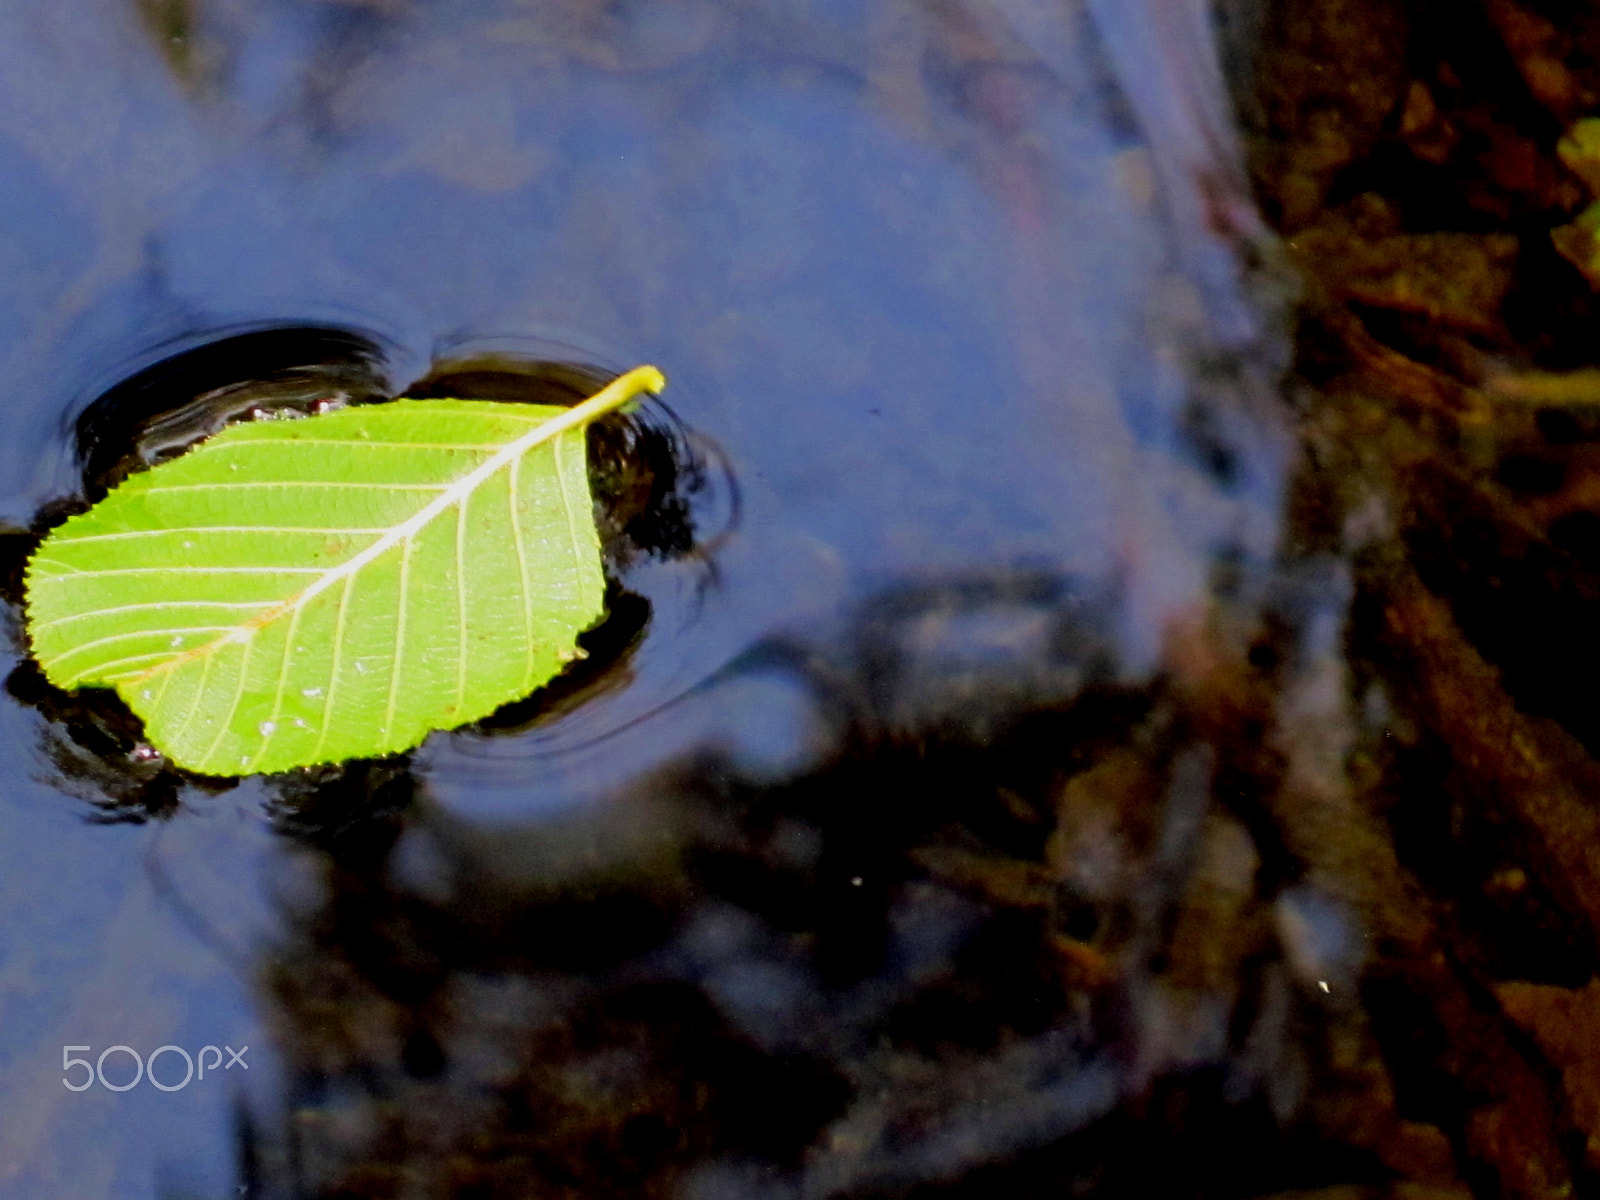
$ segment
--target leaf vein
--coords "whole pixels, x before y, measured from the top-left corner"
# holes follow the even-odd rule
[[[583,562],[582,537],[571,499],[572,484],[568,474],[566,458],[558,453],[554,455],[562,507],[566,520],[574,563]]]
[[[234,534],[271,533],[333,535],[354,534],[382,534],[386,527],[325,527],[258,525],[209,525],[205,526],[173,527],[145,530],[137,530],[69,537],[59,537],[54,540],[59,544],[70,544],[157,537],[175,534],[227,533]],[[36,555],[36,561],[52,561],[76,571],[82,569],[56,560],[40,559]]]
[[[398,604],[393,659],[391,667],[384,720],[381,730],[387,740],[392,727],[405,646],[409,572],[412,541],[409,535],[401,544],[401,558],[398,588]]]
[[[468,497],[463,497],[457,506],[458,516],[456,527],[455,564],[458,623],[458,641],[456,703],[457,715],[463,710],[465,698],[468,649],[468,604],[464,548],[465,544]]]
[[[113,678],[102,674],[109,669],[127,663],[144,661],[165,656],[164,651],[129,656],[92,665],[77,672],[66,682],[62,685],[63,690],[70,690],[75,687],[88,675],[101,673],[103,678]]]
[[[147,566],[80,571],[71,575],[47,576],[35,582],[39,583],[65,581],[79,582],[85,579],[114,576],[149,574],[267,574],[271,575],[290,574],[323,574],[324,568],[278,566],[270,567],[221,566]]]
[[[238,682],[226,716],[221,722],[216,735],[201,761],[208,762],[212,759],[223,739],[229,731],[243,697],[248,676],[250,659],[254,644],[254,638],[245,638],[240,660]]]
[[[199,600],[172,600],[121,605],[69,614],[31,625],[31,632],[35,635],[47,629],[74,621],[108,616],[126,612],[142,610],[199,607],[240,608],[265,608],[277,602],[271,598],[262,600],[238,602]],[[207,626],[194,628],[215,629],[226,629],[234,626]]]
[[[210,655],[202,659],[202,664],[200,678],[196,687],[195,698],[191,703],[179,728],[180,732],[186,733],[205,695],[205,689],[213,659]]]
[[[385,492],[408,490],[439,492],[447,490],[454,485],[401,482],[372,483],[356,481],[310,480],[247,480],[235,482],[154,485],[143,489],[143,495],[151,495],[161,493],[224,490],[268,490],[284,487],[305,487],[321,489],[348,489]]]
[[[138,629],[107,636],[76,645],[47,660],[41,658],[41,665],[58,666],[64,660],[84,651],[108,644],[133,638],[152,636],[182,635],[195,632],[211,632],[232,628],[229,626],[207,625],[160,629]]]
[[[332,640],[333,656],[318,731],[318,740],[312,754],[312,762],[320,761],[330,725],[335,696],[340,678],[340,670],[345,638],[346,612],[354,581],[353,576],[346,576],[343,582]]]
[[[299,620],[303,610],[296,608],[292,614],[285,636],[284,645],[268,726],[254,757],[259,759],[276,735],[280,721],[288,671]]]
[[[337,439],[269,436],[265,437],[234,437],[228,445],[321,446],[356,447],[371,449],[397,449],[460,450],[484,452],[494,452],[503,448],[504,443],[474,443],[387,441],[364,439]]]
[[[518,458],[512,461],[509,474],[509,499],[510,515],[519,571],[519,605],[522,615],[526,661],[523,687],[530,686],[535,672],[535,649],[533,643],[531,606],[532,598],[528,575],[528,566],[520,522],[519,509],[520,487],[519,476],[522,459]]]

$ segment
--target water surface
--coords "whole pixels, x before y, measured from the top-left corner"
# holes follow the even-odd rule
[[[123,3],[0,5],[0,355],[8,436],[0,446],[0,518],[19,528],[86,488],[75,423],[98,395],[152,363],[243,328],[328,326],[369,338],[391,395],[448,364],[492,358],[664,369],[673,413],[710,466],[696,553],[639,557],[618,580],[649,612],[617,684],[522,731],[436,735],[410,761],[328,784],[252,780],[217,795],[184,785],[161,821],[105,824],[101,777],[63,771],[61,720],[8,698],[0,734],[0,1194],[22,1198],[320,1194],[382,1145],[383,1114],[422,1095],[381,1080],[445,1078],[455,1097],[506,1086],[507,1064],[459,1065],[497,1021],[536,1025],[622,963],[694,994],[681,1027],[724,1021],[710,1054],[795,1054],[800,1133],[778,1135],[686,1107],[667,1121],[726,1135],[670,1160],[697,1195],[837,1194],[953,1174],[1051,1139],[1105,1113],[1119,1094],[1109,1065],[1028,1042],[973,1065],[966,1089],[1029,1114],[987,1125],[967,1106],[897,1160],[852,1098],[887,1061],[850,1075],[860,1046],[816,1041],[830,1020],[857,1038],[951,963],[984,911],[904,878],[860,878],[888,842],[838,852],[839,815],[777,822],[773,853],[892,909],[891,932],[830,964],[797,948],[757,950],[772,914],[695,869],[649,865],[704,853],[715,820],[663,781],[709,760],[740,786],[780,786],[849,756],[856,733],[1004,743],[1013,714],[1148,680],[1175,636],[1207,618],[1221,576],[1244,604],[1274,548],[1286,450],[1267,390],[1282,359],[1272,290],[1240,284],[1233,249],[1256,235],[1228,150],[1226,109],[1203,35],[1171,43],[1150,5],[735,3]],[[61,1046],[250,1044],[251,1064],[173,1093],[63,1089]],[[450,981],[405,990],[372,947],[388,888],[469,926],[460,961],[417,934]],[[542,906],[573,882],[620,896],[618,915]],[[710,1085],[737,1109],[785,1085],[760,1071]],[[896,761],[839,794],[887,797],[915,775]],[[811,1138],[864,1139],[860,1157],[797,1159]],[[597,945],[542,943],[539,923],[572,919]],[[658,1047],[692,1077],[693,1045]],[[533,1172],[601,1171],[584,1155]],[[643,1132],[620,1161],[653,1161]]]

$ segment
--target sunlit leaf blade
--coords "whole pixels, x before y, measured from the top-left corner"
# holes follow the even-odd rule
[[[34,654],[57,687],[112,686],[143,720],[151,742],[179,765],[210,775],[236,775],[394,752],[414,746],[431,730],[469,723],[544,684],[577,655],[575,638],[602,614],[604,582],[587,471],[584,430],[588,422],[664,382],[654,368],[638,368],[574,409],[443,399],[356,407],[303,420],[258,422],[231,427],[174,461],[129,478],[96,506],[52,531],[31,560],[26,575],[28,630]]]

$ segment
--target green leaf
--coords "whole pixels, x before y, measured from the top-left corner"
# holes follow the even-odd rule
[[[180,766],[210,775],[238,775],[403,751],[432,731],[467,724],[543,685],[579,654],[575,638],[602,616],[604,582],[586,463],[586,424],[665,382],[656,369],[641,366],[574,408],[453,400],[405,400],[305,418],[234,425],[183,456],[128,479],[92,509],[53,530],[27,565],[27,627],[35,656],[57,687],[112,686],[145,722],[151,743]]]

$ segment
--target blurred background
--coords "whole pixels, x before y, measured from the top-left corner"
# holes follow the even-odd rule
[[[651,1197],[718,1200],[1117,1196],[1447,1199],[1600,1195],[1600,725],[1590,683],[1600,665],[1600,395],[1593,190],[1600,181],[1600,12],[1584,0],[371,0],[0,1],[0,563],[11,639],[0,721],[0,1198]],[[589,440],[610,592],[583,664],[537,695],[398,757],[226,782],[171,769],[107,693],[58,693],[29,661],[21,625],[20,568],[44,531],[127,475],[254,411],[423,395],[568,402],[642,361],[665,370],[667,393]],[[160,1046],[249,1052],[177,1088],[178,1056],[130,1084]]]

